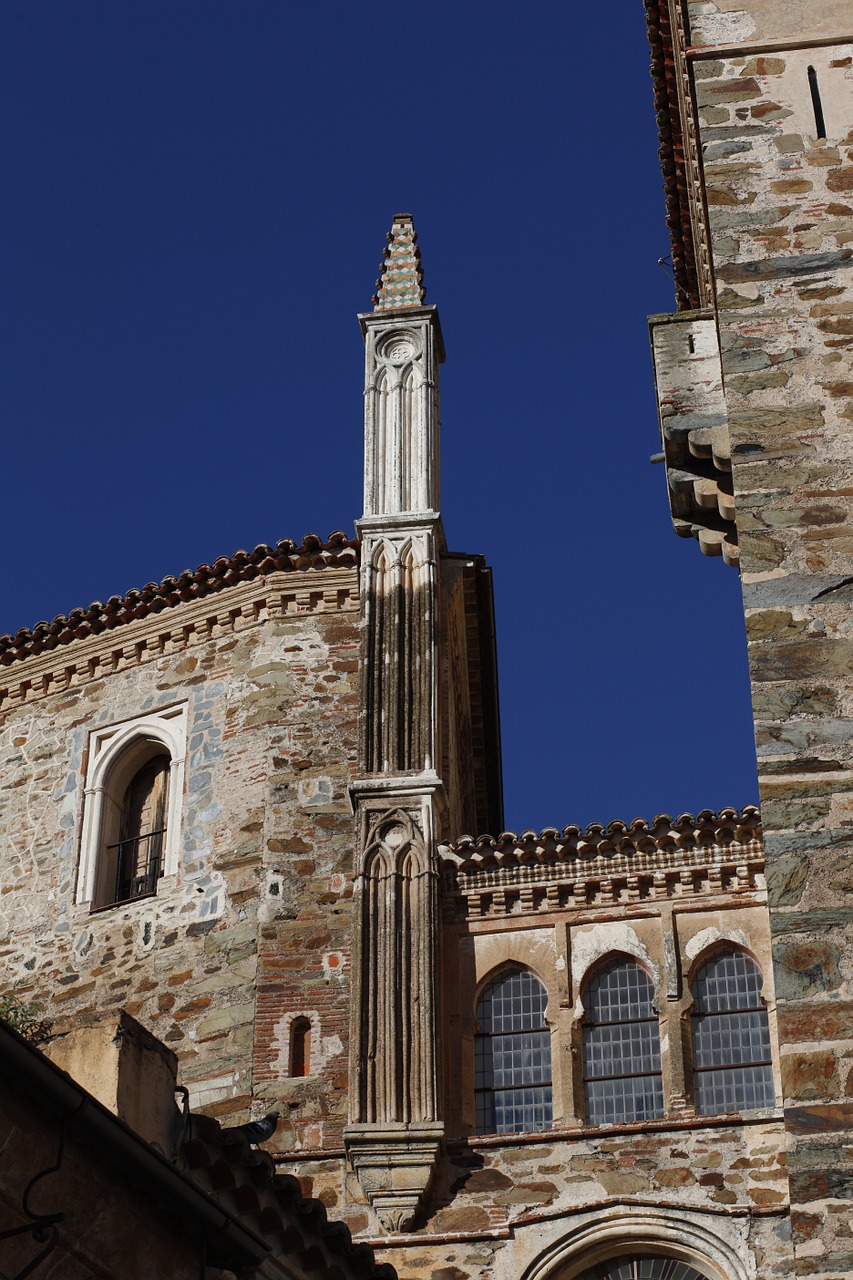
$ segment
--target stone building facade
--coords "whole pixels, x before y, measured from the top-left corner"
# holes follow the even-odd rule
[[[679,311],[650,321],[670,501],[676,531],[742,569],[765,829],[755,808],[541,832],[503,833],[492,579],[482,558],[447,550],[439,504],[439,370],[444,354],[438,311],[426,303],[411,216],[394,218],[373,310],[360,318],[365,342],[365,495],[356,534],[259,547],[0,640],[0,829],[5,843],[0,950],[9,986],[49,1002],[59,1031],[123,1009],[175,1052],[192,1111],[240,1121],[277,1107],[284,1116],[266,1151],[401,1275],[434,1280],[601,1277],[748,1280],[797,1272],[835,1280],[852,1275],[853,949],[849,844],[853,650],[848,633],[850,460],[853,222],[853,44],[840,3],[793,6],[646,0]]]
[[[828,0],[806,5],[721,0],[717,3],[649,3],[648,12],[679,313],[650,321],[672,512],[677,531],[741,568],[765,840],[795,1267],[798,1273],[835,1278],[853,1274],[853,861],[851,857],[853,662],[850,622],[853,380],[853,24],[848,6]]]

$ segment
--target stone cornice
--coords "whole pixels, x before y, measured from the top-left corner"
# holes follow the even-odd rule
[[[560,832],[552,828],[541,832],[505,833],[499,837],[462,838],[442,849],[445,896],[466,898],[466,914],[472,918],[535,913],[552,910],[621,905],[653,900],[763,891],[764,854],[759,811],[753,805],[742,809],[704,810],[695,818],[687,813],[675,819],[661,814],[650,824],[639,818],[632,823],[591,824],[585,830],[571,825]]]
[[[302,566],[309,571],[308,577],[293,577],[286,569],[221,584],[218,596],[205,593],[198,598],[168,602],[158,611],[143,612],[141,617],[122,616],[82,631],[79,638],[70,631],[47,637],[45,642],[6,658],[5,679],[0,675],[0,714],[18,706],[134,666],[180,652],[269,620],[348,611],[354,614],[358,606],[358,582],[353,549],[351,564],[345,556],[336,557],[337,567],[324,567],[324,563]],[[311,571],[322,568],[322,575]]]
[[[337,530],[324,543],[316,534],[307,534],[299,545],[288,539],[281,540],[273,547],[261,543],[251,552],[240,550],[230,557],[220,557],[211,564],[202,564],[194,570],[185,570],[176,577],[167,576],[159,583],[150,583],[140,589],[132,589],[123,596],[113,596],[105,603],[96,600],[87,609],[76,608],[68,615],[58,615],[50,622],[39,622],[31,629],[23,628],[12,635],[0,635],[0,664],[4,665],[82,638],[98,634],[188,601],[197,600],[239,583],[275,572],[355,566],[358,562],[358,543]]]

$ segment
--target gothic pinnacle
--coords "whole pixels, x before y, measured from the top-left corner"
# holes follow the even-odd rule
[[[423,306],[426,293],[420,261],[420,251],[417,246],[417,233],[414,228],[411,213],[399,213],[394,216],[391,230],[387,235],[388,244],[384,252],[384,260],[380,268],[380,278],[376,281],[377,291],[372,300],[376,311],[386,311]]]

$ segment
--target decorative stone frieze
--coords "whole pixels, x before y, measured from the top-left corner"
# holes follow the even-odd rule
[[[533,914],[569,908],[580,909],[657,900],[764,891],[764,859],[759,810],[749,805],[743,810],[703,811],[697,820],[686,814],[674,821],[663,814],[650,825],[638,820],[630,827],[615,822],[606,828],[593,824],[582,831],[578,827],[503,835],[497,839],[464,837],[441,849],[444,894],[447,905],[471,918]]]
[[[89,682],[219,640],[266,622],[303,615],[354,612],[358,607],[357,556],[353,549],[351,565],[323,569],[322,579],[293,582],[278,572],[237,581],[215,599],[194,599],[183,603],[179,613],[151,611],[136,617],[129,614],[118,619],[121,631],[92,626],[77,639],[70,633],[46,641],[36,636],[9,658],[5,670],[0,664],[0,710],[5,710],[75,688]],[[26,658],[26,668],[19,667],[18,662]],[[304,567],[308,573],[319,566]]]
[[[301,544],[283,538],[273,547],[261,543],[252,552],[238,551],[231,557],[219,557],[211,565],[203,564],[192,570],[185,570],[176,577],[168,576],[159,583],[150,583],[140,589],[132,589],[123,596],[113,596],[105,603],[96,600],[87,609],[76,608],[68,615],[58,615],[50,622],[39,622],[32,629],[22,628],[13,635],[0,635],[0,664],[5,664],[94,635],[182,603],[197,600],[231,586],[279,571],[288,572],[310,568],[331,568],[358,564],[357,544],[340,531],[331,534],[325,544],[316,534],[306,534]]]
[[[365,397],[365,473],[364,516],[439,511],[438,436],[438,366],[444,359],[443,343],[436,308],[425,307],[404,314],[369,313],[359,317],[365,338],[366,360]]]

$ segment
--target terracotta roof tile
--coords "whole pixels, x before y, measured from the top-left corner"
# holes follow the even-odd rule
[[[346,1223],[328,1221],[325,1207],[319,1200],[303,1197],[299,1181],[290,1175],[277,1173],[270,1154],[251,1146],[242,1132],[222,1128],[214,1118],[195,1114],[186,1117],[187,1123],[177,1161],[178,1167],[201,1187],[211,1193],[222,1206],[268,1243],[273,1256],[288,1256],[304,1274],[315,1272],[339,1280],[398,1280],[392,1265],[378,1263],[369,1244],[353,1241]]]
[[[114,595],[105,602],[95,601],[86,608],[75,608],[67,615],[57,615],[51,622],[39,621],[32,629],[22,628],[13,635],[0,635],[0,664],[5,664],[83,637],[109,629],[187,601],[201,598],[243,581],[276,571],[289,571],[337,566],[355,566],[358,562],[359,543],[337,530],[324,542],[314,533],[305,534],[300,545],[284,538],[272,546],[260,544],[252,551],[238,550],[230,557],[221,556],[211,564],[201,564],[194,570],[185,570],[176,577],[167,575],[160,583],[149,583],[139,589],[131,589],[123,596]]]
[[[651,72],[654,94],[654,102],[659,139],[659,154],[666,205],[666,221],[670,236],[673,272],[679,310],[700,306],[700,301],[685,175],[684,155],[668,7],[659,0],[645,0],[647,30],[651,48]]]
[[[650,823],[640,817],[627,824],[618,819],[606,825],[591,822],[585,829],[571,824],[561,830],[547,827],[541,831],[505,832],[496,837],[463,835],[450,845],[442,847],[443,857],[460,868],[474,870],[482,868],[575,859],[591,859],[612,853],[630,853],[637,849],[673,851],[736,845],[753,848],[762,844],[760,810],[750,804],[742,809],[724,808],[717,812],[707,809],[695,816],[685,813],[674,818],[666,814],[657,815]]]

